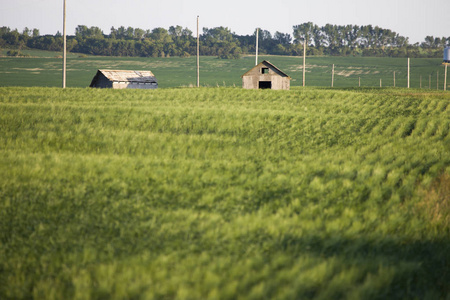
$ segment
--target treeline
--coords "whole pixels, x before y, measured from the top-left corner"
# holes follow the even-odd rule
[[[348,25],[344,26],[327,24],[327,25],[320,27],[310,22],[299,25],[293,26],[294,36],[294,43],[302,43],[306,39],[309,48],[313,54],[320,55],[351,55],[374,56],[407,57],[442,57],[442,51],[445,46],[450,44],[450,37],[435,38],[428,35],[423,43],[410,44],[408,38],[404,37],[393,31],[370,25],[364,26]]]
[[[263,54],[284,55],[303,55],[303,41],[307,41],[307,55],[374,56],[409,57],[442,57],[442,48],[450,44],[450,37],[440,37],[427,36],[422,43],[410,44],[408,39],[390,30],[378,27],[349,25],[345,26],[327,24],[321,27],[310,22],[293,26],[293,37],[289,34],[278,32],[272,35],[268,30],[259,29],[259,53]],[[75,36],[67,36],[67,50],[72,52],[95,55],[118,56],[165,57],[176,56],[187,57],[196,54],[196,47],[197,41],[191,30],[178,26],[171,26],[168,30],[164,28],[157,28],[150,30],[128,27],[111,28],[110,33],[106,35],[99,27],[89,27],[80,24],[75,31]],[[223,27],[203,28],[203,32],[200,36],[200,55],[216,56],[220,58],[238,58],[245,54],[255,53],[256,31],[251,35],[237,35],[228,28]],[[20,54],[21,50],[26,48],[56,51],[61,51],[63,47],[63,37],[59,32],[55,35],[40,35],[38,29],[30,29],[26,28],[20,33],[17,29],[12,30],[8,27],[0,27],[0,47],[20,49],[12,53]]]

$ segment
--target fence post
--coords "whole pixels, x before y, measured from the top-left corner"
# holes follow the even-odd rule
[[[334,74],[335,66],[333,63],[332,68],[332,78],[331,87],[334,87]]]
[[[410,87],[410,59],[408,56],[408,61],[407,74],[408,72],[407,77],[407,86],[408,90]]]

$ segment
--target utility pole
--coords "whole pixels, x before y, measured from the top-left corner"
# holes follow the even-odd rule
[[[444,91],[446,91],[447,85],[447,69],[448,63],[445,63],[445,68],[444,83]]]
[[[307,86],[306,85],[306,55],[306,36],[304,42],[303,59],[303,87]]]
[[[199,65],[200,64],[199,53],[199,16],[197,16],[197,87],[201,86],[200,85]]]
[[[62,83],[62,87],[63,89],[66,88],[66,51],[67,47],[66,34],[66,0],[64,0],[63,5],[63,66]]]
[[[258,46],[259,38],[259,28],[257,28],[256,31],[256,47],[255,62],[255,67],[258,63],[258,52],[259,44]]]

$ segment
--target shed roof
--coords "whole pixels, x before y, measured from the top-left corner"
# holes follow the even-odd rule
[[[275,70],[282,76],[289,77],[287,78],[291,79],[291,77],[282,71],[277,67],[268,61],[266,60],[263,61],[251,69],[241,76],[241,77],[245,76],[253,70],[253,69],[261,67],[261,65],[264,65],[271,68]]]
[[[113,82],[123,82],[146,83],[153,83],[157,82],[154,74],[150,71],[145,71],[123,70],[98,70],[95,76],[92,81],[93,83],[97,79],[100,74],[102,74],[109,80]]]

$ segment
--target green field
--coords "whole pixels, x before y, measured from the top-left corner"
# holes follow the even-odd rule
[[[412,89],[343,89],[295,88],[291,91],[245,90],[238,88],[171,88],[152,91],[0,87],[0,299],[450,299],[450,93]]]
[[[407,87],[407,59],[403,58],[343,57],[307,57],[307,86],[331,86],[331,75],[332,65],[335,64],[335,78],[334,87],[358,87],[360,78],[362,87],[379,87],[381,78],[383,87],[390,87],[394,85],[393,74],[396,73],[396,87]],[[98,69],[115,69],[150,70],[156,75],[160,87],[164,88],[196,85],[196,57],[184,58],[175,57],[169,58],[103,57],[94,56],[80,57],[76,54],[70,53],[67,62],[67,87],[88,87]],[[62,53],[45,51],[25,50],[23,52],[33,57],[27,58],[0,57],[0,86],[40,86],[57,87],[61,86],[62,68],[62,58],[55,58]],[[214,87],[219,86],[238,87],[242,86],[241,75],[254,66],[255,59],[252,55],[236,60],[225,60],[212,57],[201,57],[200,81],[202,86]],[[411,59],[411,87],[420,88],[420,76],[422,76],[422,88],[443,89],[444,81],[444,68],[442,64],[442,59]],[[293,78],[291,86],[302,86],[302,67],[303,61],[301,57],[272,56],[260,56],[260,61],[267,59]],[[439,76],[439,86],[436,84]],[[4,49],[3,55],[7,54]],[[450,79],[448,85],[450,90]]]

